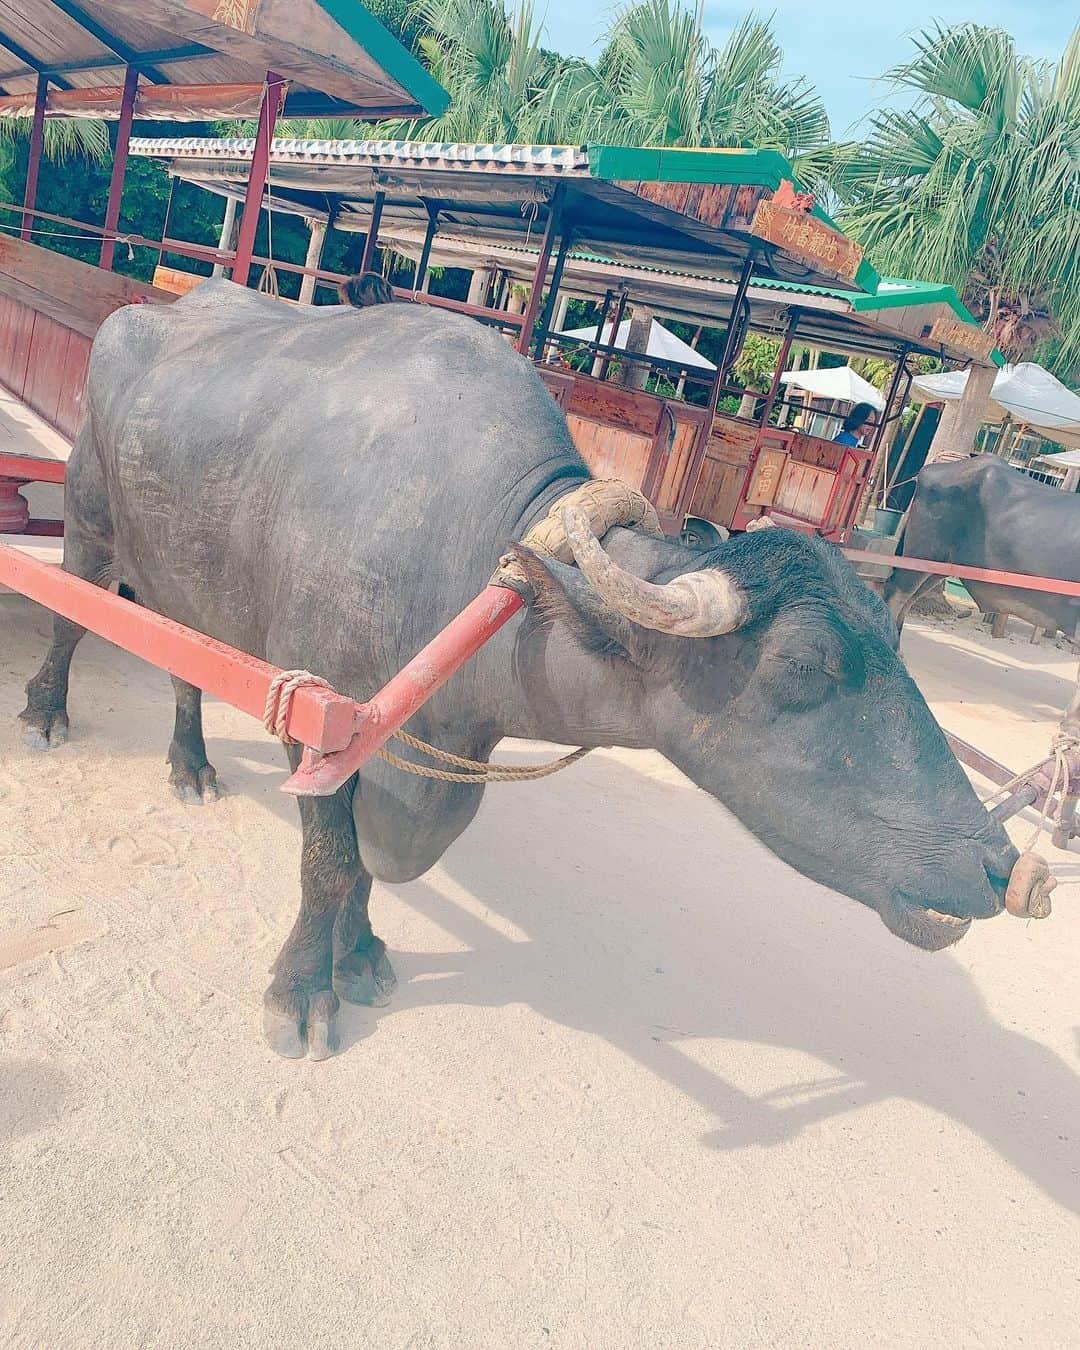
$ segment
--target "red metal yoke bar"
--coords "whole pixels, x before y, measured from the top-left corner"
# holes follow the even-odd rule
[[[0,584],[8,586],[126,650],[220,698],[261,721],[270,684],[280,672],[271,665],[63,571],[59,566],[38,561],[14,547],[0,545]],[[353,701],[330,690],[308,687],[297,690],[289,706],[286,729],[295,739],[323,751],[339,751],[348,746],[361,708]]]
[[[909,557],[902,555],[898,556],[846,548],[841,551],[849,560],[875,563],[879,566],[885,566],[960,579],[969,579],[1076,598],[1080,598],[1080,582],[1055,578],[1044,578],[1029,574],[1010,572]]]
[[[306,749],[298,769],[283,785],[282,790],[300,796],[331,795],[365,762],[372,757],[446,681],[523,607],[522,597],[507,587],[489,584],[478,596],[373,697],[359,708],[355,736],[346,749],[321,755]]]
[[[307,686],[295,690],[287,712],[286,731],[306,747],[298,771],[283,784],[283,790],[298,796],[330,795],[345,783],[360,766],[374,755],[444,683],[523,607],[522,597],[508,587],[489,585],[369,701],[360,704],[331,690]],[[281,673],[276,667],[31,557],[14,547],[0,545],[0,585],[8,586],[130,652],[261,720],[272,681]]]

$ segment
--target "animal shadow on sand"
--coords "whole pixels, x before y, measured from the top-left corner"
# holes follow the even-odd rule
[[[568,772],[588,778],[587,810],[562,795],[558,781],[490,787],[476,822],[446,855],[438,872],[393,892],[469,950],[444,954],[391,952],[401,983],[392,1005],[378,1013],[349,1009],[343,1029],[344,1052],[373,1032],[371,1021],[411,1007],[461,1004],[494,1007],[525,1003],[550,1020],[602,1038],[696,1102],[716,1119],[703,1142],[721,1151],[784,1142],[817,1122],[895,1098],[921,1103],[974,1132],[1058,1203],[1080,1212],[1080,1076],[1054,1051],[998,1023],[969,975],[951,953],[925,954],[895,939],[872,911],[790,872],[704,794],[596,756]],[[763,1096],[750,1096],[688,1052],[702,1038],[803,1052],[828,1068]],[[976,927],[965,943],[994,943],[1013,921],[1005,917]],[[1053,940],[1052,922],[1029,928],[1032,945]],[[513,763],[536,759],[508,744],[497,755]],[[273,793],[272,809],[288,819],[290,802]],[[379,927],[380,887],[375,887],[372,918]],[[362,1053],[378,1053],[377,1034]]]

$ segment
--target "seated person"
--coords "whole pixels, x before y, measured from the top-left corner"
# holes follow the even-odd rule
[[[379,273],[368,271],[350,277],[340,284],[338,292],[341,302],[358,308],[394,302],[392,287]]]
[[[855,405],[844,420],[841,431],[834,437],[834,442],[846,446],[858,447],[873,430],[876,424],[875,410],[871,404],[863,402]]]

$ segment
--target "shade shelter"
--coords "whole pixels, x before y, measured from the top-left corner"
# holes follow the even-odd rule
[[[780,376],[781,383],[791,389],[796,389],[819,398],[835,402],[858,403],[869,403],[878,413],[885,410],[885,400],[877,389],[848,365],[823,369],[788,371]]]
[[[1032,427],[1048,438],[1068,446],[1080,447],[1080,397],[1044,368],[1035,362],[1004,365],[995,378],[987,411],[989,418],[999,419],[1008,416],[1016,423]],[[967,383],[967,371],[958,370],[917,377],[913,383],[913,396],[924,402],[934,403],[955,401],[961,398]]]
[[[786,161],[770,152],[435,144],[406,142],[278,140],[271,148],[268,205],[367,234],[363,265],[371,264],[375,242],[416,259],[412,293],[419,298],[432,265],[467,267],[475,274],[467,312],[512,332],[520,350],[540,358],[583,344],[592,351],[591,373],[557,370],[546,360],[541,370],[584,456],[598,475],[619,475],[651,496],[666,527],[676,529],[689,513],[739,528],[771,505],[800,527],[844,534],[852,524],[872,456],[863,450],[846,459],[820,439],[786,431],[776,446],[777,429],[716,413],[728,370],[748,327],[780,337],[782,369],[793,337],[835,349],[896,359],[899,389],[908,353],[925,352],[960,361],[985,361],[982,335],[951,290],[898,281],[885,286],[851,241],[845,239],[810,199],[795,190]],[[702,408],[700,369],[690,361],[624,353],[604,335],[624,323],[630,300],[662,316],[716,325],[726,332],[718,370]],[[132,150],[161,160],[173,175],[227,196],[236,194],[252,142],[175,138],[138,140]],[[560,295],[599,299],[604,317],[590,339],[552,331]],[[642,363],[665,380],[654,392],[621,387],[603,376],[629,371]],[[507,311],[510,291],[529,288],[524,315]],[[778,381],[759,416],[766,424],[780,394]]]
[[[645,355],[678,365],[690,367],[696,370],[715,371],[715,364],[654,319],[651,322]],[[602,337],[605,342],[620,352],[626,352],[630,335],[631,319],[624,319],[616,328],[613,322],[604,326]],[[595,328],[591,326],[562,331],[562,336],[587,341],[595,336]]]
[[[442,113],[449,101],[445,92],[358,0],[291,0],[288,5],[265,0],[36,0],[18,0],[0,8],[0,116],[30,116],[41,99],[45,116],[123,117],[127,71],[134,71],[134,115],[141,119],[196,120],[257,116],[267,70],[274,70],[286,84],[285,111],[294,116],[417,116]]]
[[[169,302],[171,294],[111,272],[118,239],[128,247],[163,247],[200,260],[228,264],[234,280],[245,281],[249,272],[274,126],[281,111],[309,114],[416,115],[443,111],[448,95],[356,0],[157,0],[20,0],[0,5],[0,117],[28,117],[32,131],[23,203],[0,203],[0,382],[67,437],[77,428],[91,340],[105,316],[131,302]],[[239,193],[243,207],[235,244],[216,251],[119,232],[120,205],[133,118],[199,119],[258,116],[258,132]],[[113,167],[104,221],[81,221],[38,211],[36,197],[46,118],[84,115],[117,118]],[[99,268],[38,247],[34,240],[56,233],[100,241]]]

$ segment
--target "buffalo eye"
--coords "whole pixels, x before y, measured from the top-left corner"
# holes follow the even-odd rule
[[[764,677],[776,704],[782,709],[792,711],[806,710],[823,703],[844,680],[838,664],[824,659],[818,653],[794,652],[778,652],[770,656],[764,666]]]

